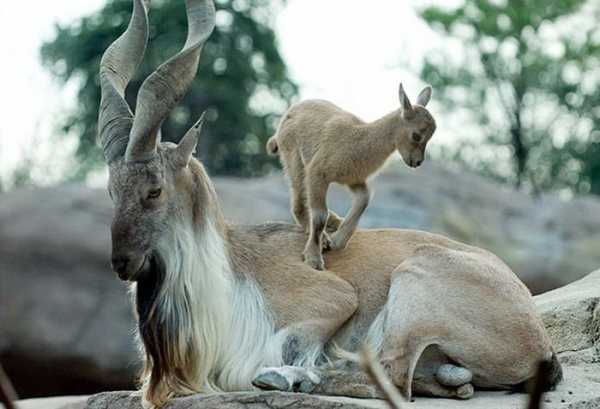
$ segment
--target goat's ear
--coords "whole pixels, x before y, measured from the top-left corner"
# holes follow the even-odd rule
[[[431,86],[426,86],[419,94],[417,98],[417,104],[422,106],[424,107],[427,105],[431,98],[432,92],[432,90]]]
[[[205,112],[203,112],[199,119],[187,132],[181,140],[175,149],[176,153],[176,157],[177,165],[183,168],[187,166],[192,156],[195,151],[200,133],[204,122],[205,116]]]
[[[400,82],[399,89],[399,99],[401,107],[402,114],[404,118],[408,118],[413,115],[413,110],[412,105],[410,101],[403,88],[402,82],[401,84]]]

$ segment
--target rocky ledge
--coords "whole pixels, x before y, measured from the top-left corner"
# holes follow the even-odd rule
[[[543,395],[543,408],[577,409],[600,408],[600,269],[571,284],[536,297],[535,302],[552,339],[564,370],[564,380],[555,391]],[[276,392],[246,392],[209,395],[199,395],[176,399],[168,405],[167,409],[228,409],[249,408],[258,409],[367,408],[387,408],[385,401],[356,399]],[[406,404],[406,408],[419,409],[484,409],[517,409],[526,407],[528,399],[527,394],[502,392],[477,392],[473,399],[465,401],[416,397],[415,402]],[[25,409],[43,407],[47,409],[141,409],[140,397],[128,391],[102,393],[64,405],[51,405],[37,406],[21,405]]]

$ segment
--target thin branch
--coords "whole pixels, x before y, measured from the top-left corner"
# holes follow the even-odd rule
[[[0,364],[0,402],[4,405],[5,409],[18,409],[14,402],[18,400],[17,395],[8,377]]]
[[[395,409],[402,409],[404,400],[397,389],[392,383],[385,373],[384,369],[375,357],[373,352],[366,343],[360,351],[360,359],[361,365],[365,371],[369,376],[374,384],[379,387],[392,407]]]

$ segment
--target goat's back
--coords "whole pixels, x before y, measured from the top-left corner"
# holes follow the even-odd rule
[[[301,102],[291,107],[287,112],[281,122],[277,134],[279,149],[283,152],[290,152],[299,148],[303,151],[310,151],[329,140],[337,139],[345,134],[345,130],[363,123],[358,117],[325,100],[314,99]]]

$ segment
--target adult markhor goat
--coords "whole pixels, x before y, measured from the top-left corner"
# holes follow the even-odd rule
[[[110,171],[109,191],[116,208],[112,224],[113,268],[122,280],[130,280],[139,323],[139,335],[145,356],[142,388],[145,406],[158,408],[172,397],[199,392],[243,390],[255,387],[352,396],[374,396],[378,393],[346,351],[355,351],[364,340],[372,346],[390,377],[407,398],[413,393],[445,397],[470,398],[474,387],[510,388],[531,378],[540,359],[552,362],[554,384],[561,378],[561,370],[528,290],[502,261],[489,252],[425,232],[390,229],[357,231],[347,248],[327,254],[328,275],[303,264],[301,256],[306,237],[302,227],[280,223],[246,226],[225,223],[212,185],[200,162],[192,157],[202,121],[191,128],[178,145],[160,142],[159,126],[189,88],[196,72],[202,48],[214,27],[215,10],[212,0],[186,0],[189,33],[183,49],[149,76],[141,86],[134,117],[124,98],[124,90],[142,59],[148,38],[147,0],[136,0],[128,29],[105,51],[100,68],[102,98],[99,116],[99,136]]]

